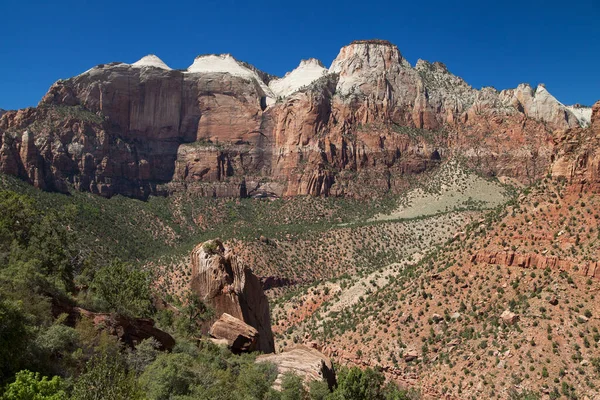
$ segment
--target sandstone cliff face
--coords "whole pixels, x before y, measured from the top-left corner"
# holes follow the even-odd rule
[[[509,251],[482,251],[472,255],[470,261],[473,263],[482,263],[496,265],[513,266],[530,269],[553,269],[581,275],[596,279],[600,278],[600,270],[598,262],[590,261],[582,263],[576,260],[561,259],[556,256],[547,256],[535,253],[529,253],[521,254]]]
[[[600,141],[600,101],[593,106],[591,118],[589,127],[585,129],[577,128],[559,132],[556,137],[556,149],[554,157],[555,161],[552,166],[551,171],[553,177],[566,179],[574,191],[581,191],[600,192],[600,153],[599,149]]]
[[[65,191],[70,183],[78,189],[109,196],[116,194],[140,197],[180,190],[196,191],[205,196],[326,195],[362,196],[402,189],[406,174],[421,173],[442,158],[460,155],[470,161],[473,167],[491,175],[508,175],[526,182],[545,174],[553,151],[552,132],[558,129],[574,129],[587,124],[588,110],[581,107],[564,107],[541,86],[534,90],[526,85],[500,92],[488,87],[477,91],[449,72],[443,64],[419,61],[414,69],[403,57],[397,47],[386,41],[357,41],[343,48],[328,70],[315,59],[307,60],[281,79],[276,79],[226,55],[199,56],[187,70],[173,70],[155,56],[147,56],[133,64],[115,63],[99,65],[73,78],[56,82],[36,108],[7,113],[0,118],[0,171],[20,177],[41,188]]]
[[[250,268],[242,264],[235,255],[225,249],[220,241],[214,240],[198,245],[191,253],[191,290],[215,310],[215,320],[219,318],[225,313],[244,322],[254,328],[258,333],[256,349],[265,353],[274,353],[274,341],[271,329],[268,299],[264,294],[260,281],[252,272]],[[213,321],[209,321],[204,329],[208,334],[208,329]]]

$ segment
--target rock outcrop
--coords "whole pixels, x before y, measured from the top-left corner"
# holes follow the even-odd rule
[[[73,78],[56,82],[36,108],[8,112],[0,118],[0,172],[16,175],[43,189],[66,191],[69,185],[108,197],[117,194],[141,198],[181,190],[194,191],[207,196],[280,196],[305,195],[365,196],[404,189],[407,175],[420,173],[435,165],[440,159],[460,155],[478,169],[490,175],[513,177],[528,182],[546,173],[553,150],[552,132],[588,125],[589,108],[563,106],[541,85],[535,90],[527,85],[499,92],[492,88],[477,90],[449,72],[445,65],[420,60],[414,68],[404,59],[397,47],[385,40],[356,41],[343,48],[328,70],[312,58],[282,78],[275,78],[227,54],[198,56],[186,71],[173,69],[151,54],[132,64],[114,63],[99,65]]]
[[[588,191],[596,193],[600,192],[600,151],[598,150],[600,146],[600,101],[593,106],[590,118],[590,126],[585,129],[577,128],[559,132],[555,138],[556,148],[554,157],[555,161],[552,166],[551,170],[553,178],[561,178],[566,179],[573,191]]]
[[[211,240],[199,245],[191,253],[191,290],[215,310],[215,319],[206,323],[202,328],[207,334],[212,323],[217,319],[226,317],[221,317],[225,313],[244,322],[256,330],[258,334],[256,350],[266,353],[274,353],[274,341],[271,327],[268,300],[263,292],[260,280],[253,274],[251,269],[243,264],[231,251],[225,249],[219,240]]]
[[[66,322],[70,325],[73,326],[83,318],[89,319],[97,330],[106,332],[111,335],[116,337],[125,344],[132,348],[145,339],[153,338],[159,343],[160,349],[169,351],[175,346],[175,340],[171,335],[155,327],[153,319],[127,317],[119,314],[101,313],[94,312],[78,307],[74,307],[65,303],[58,302],[54,298],[53,305],[53,313],[56,317],[61,314],[66,314],[67,318]]]
[[[293,372],[302,378],[307,385],[310,381],[320,380],[325,381],[331,389],[336,385],[335,372],[331,360],[317,350],[303,345],[295,345],[277,354],[261,355],[257,357],[256,362],[269,362],[275,364],[278,370],[278,376],[274,383],[274,389],[280,389],[282,376],[287,372]]]
[[[536,253],[519,253],[512,251],[481,251],[472,255],[470,261],[473,263],[481,263],[493,265],[497,265],[512,266],[529,269],[545,269],[547,268],[576,274],[586,276],[591,278],[600,279],[600,263],[593,261],[579,261],[566,259],[562,259],[556,256],[548,256]]]
[[[215,339],[217,343],[224,342],[231,351],[235,353],[250,352],[256,350],[259,335],[257,330],[239,319],[232,316],[224,312],[219,319],[214,323],[210,329],[209,334],[211,338]]]

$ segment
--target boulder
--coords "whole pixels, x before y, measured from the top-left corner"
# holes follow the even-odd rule
[[[204,333],[208,333],[211,326],[222,314],[226,313],[255,329],[258,333],[256,350],[266,353],[274,352],[274,341],[271,326],[268,300],[263,291],[261,282],[247,265],[243,264],[240,259],[229,250],[225,248],[220,240],[211,240],[197,246],[191,253],[191,272],[190,289],[215,310],[215,318],[203,324],[201,328]]]
[[[505,310],[500,316],[500,317],[505,324],[509,325],[513,325],[517,322],[519,321],[519,316],[516,314],[508,310]]]
[[[154,338],[159,344],[161,350],[171,350],[175,344],[174,338],[169,334],[159,329],[154,326],[154,320],[147,318],[135,318],[113,313],[102,313],[94,312],[75,306],[75,304],[61,297],[53,296],[51,299],[51,307],[52,315],[56,318],[62,315],[66,315],[65,323],[70,326],[74,326],[83,318],[90,320],[96,329],[103,331],[115,336],[124,343],[132,348],[145,339]]]
[[[259,334],[257,330],[239,319],[232,316],[224,312],[219,319],[213,324],[209,331],[209,335],[220,343],[224,340],[228,348],[235,353],[250,352],[255,350],[257,345]]]
[[[408,349],[404,354],[403,358],[405,362],[409,362],[414,360],[418,358],[419,354],[418,353],[415,349]]]
[[[296,345],[285,349],[282,353],[275,354],[261,355],[257,357],[256,362],[270,362],[277,366],[278,372],[278,376],[274,383],[274,388],[280,391],[282,375],[288,372],[292,372],[303,378],[305,385],[312,381],[319,380],[325,381],[331,389],[336,385],[335,372],[331,360],[317,350],[303,345]]]

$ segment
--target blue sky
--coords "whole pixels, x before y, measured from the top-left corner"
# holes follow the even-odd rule
[[[393,42],[413,65],[419,58],[444,62],[450,70],[477,88],[490,85],[500,89],[514,87],[522,82],[545,83],[548,90],[565,104],[580,103],[590,105],[600,98],[600,0],[562,1],[551,0],[455,1],[379,1],[327,0],[263,1],[213,0],[180,2],[59,0],[47,1],[1,0],[0,8],[0,108],[12,109],[35,105],[54,81],[76,75],[97,64],[114,61],[133,62],[150,52],[156,54],[173,68],[187,68],[199,53],[229,53],[269,73],[280,75],[296,67],[302,58],[316,57],[328,67],[341,47],[356,39],[381,38]]]

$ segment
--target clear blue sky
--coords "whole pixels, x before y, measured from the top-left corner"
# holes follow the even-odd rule
[[[490,85],[500,89],[515,87],[519,82],[542,83],[564,104],[581,103],[590,105],[600,98],[600,0],[561,1],[553,0],[451,1],[447,0],[377,1],[330,0],[262,1],[221,0],[187,1],[79,1],[0,0],[0,108],[12,109],[35,105],[54,81],[76,75],[97,64],[114,61],[133,62],[150,52],[156,54],[173,68],[187,68],[199,53],[229,53],[269,73],[280,75],[296,67],[301,58],[316,57],[328,67],[341,47],[356,39],[381,38],[393,42],[413,65],[419,58],[444,62],[450,70],[477,88]]]

